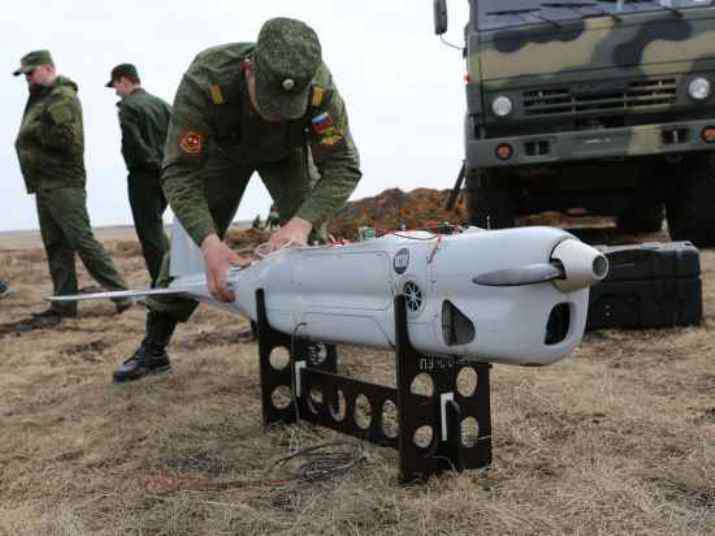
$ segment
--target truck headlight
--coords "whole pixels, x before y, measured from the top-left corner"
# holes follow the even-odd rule
[[[513,107],[511,99],[505,96],[498,96],[492,103],[492,109],[495,115],[499,117],[504,117],[510,114]]]
[[[710,96],[711,92],[711,84],[708,79],[702,77],[698,77],[691,80],[688,87],[688,92],[691,98],[698,100],[704,100]]]

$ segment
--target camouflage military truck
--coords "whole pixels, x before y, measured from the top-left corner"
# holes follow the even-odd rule
[[[619,226],[630,232],[643,232],[661,229],[664,211],[673,240],[690,239],[702,246],[715,244],[715,159],[715,8],[710,0],[625,0],[615,1],[469,0],[470,18],[465,30],[466,85],[465,158],[467,205],[473,224],[494,228],[513,226],[515,215],[550,210],[565,211],[579,206],[594,214],[616,216]],[[447,29],[446,0],[435,0],[435,32],[442,35]]]

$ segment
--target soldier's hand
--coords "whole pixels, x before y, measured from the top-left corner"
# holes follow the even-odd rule
[[[273,251],[289,245],[297,245],[302,246],[306,245],[312,226],[310,222],[298,217],[293,217],[270,237],[269,242]]]
[[[238,255],[219,239],[215,233],[206,237],[201,246],[206,264],[206,270],[207,282],[209,291],[214,298],[223,302],[231,302],[235,300],[235,294],[227,285],[226,277],[229,270],[232,266],[245,266],[250,263],[250,258]]]

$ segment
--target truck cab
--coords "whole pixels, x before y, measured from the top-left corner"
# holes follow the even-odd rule
[[[672,238],[708,245],[715,240],[715,189],[712,176],[715,127],[715,8],[710,0],[607,0],[551,2],[540,0],[470,0],[470,17],[464,31],[466,68],[465,166],[467,206],[473,224],[493,228],[514,226],[514,216],[550,210],[584,209],[590,213],[617,217],[618,225],[627,232],[659,231],[665,213]],[[446,1],[435,0],[435,31],[446,30]]]

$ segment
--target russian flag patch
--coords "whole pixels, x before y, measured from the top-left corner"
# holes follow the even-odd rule
[[[319,135],[324,133],[328,131],[334,124],[332,119],[328,112],[324,112],[311,119],[312,127],[314,132]]]

